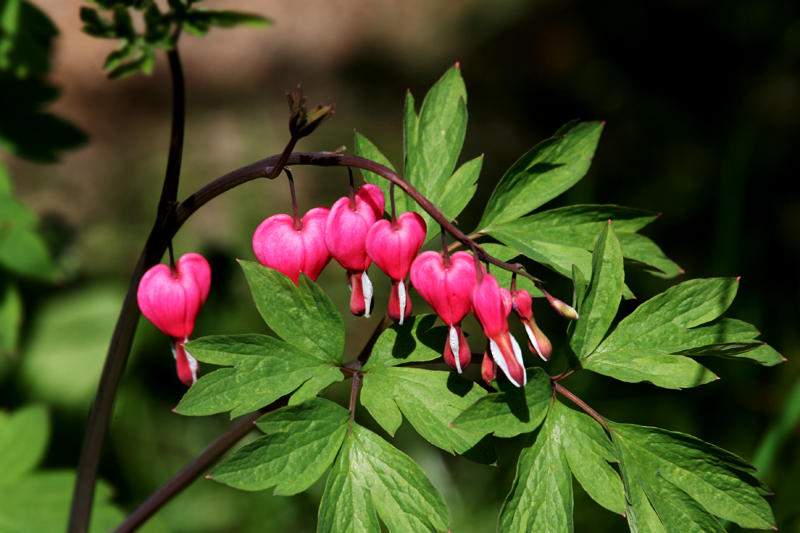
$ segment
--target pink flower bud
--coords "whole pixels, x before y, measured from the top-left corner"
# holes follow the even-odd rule
[[[366,252],[366,238],[370,228],[383,213],[384,199],[383,194],[379,187],[367,183],[359,189],[354,198],[355,210],[351,210],[350,199],[346,197],[338,200],[332,208],[327,220],[325,234],[325,242],[331,255],[347,272],[351,290],[351,312],[357,316],[369,316],[372,305],[372,286],[366,273],[371,261]]]
[[[397,219],[397,227],[393,229],[391,221],[380,219],[369,230],[366,240],[366,249],[367,253],[374,263],[393,280],[389,308],[389,317],[403,325],[404,318],[410,315],[410,300],[403,281],[408,274],[413,260],[424,243],[427,227],[421,216],[413,212],[407,212],[400,215]]]
[[[490,350],[495,363],[499,366],[514,385],[519,387],[526,385],[526,376],[521,351],[517,342],[509,332],[506,311],[508,306],[504,304],[500,288],[494,276],[487,273],[482,276],[482,281],[473,288],[471,294],[471,304],[472,310],[490,341]]]
[[[559,299],[554,297],[547,292],[543,290],[543,292],[551,306],[557,311],[559,315],[565,318],[572,320],[578,320],[579,316],[575,309],[565,303]]]
[[[491,355],[490,344],[487,340],[487,345],[483,357],[481,367],[481,373],[482,377],[487,384],[491,387],[492,385],[492,381],[495,377],[496,369],[496,365]]]
[[[538,354],[542,360],[548,361],[552,352],[552,346],[549,340],[541,330],[539,329],[533,316],[532,307],[532,297],[528,291],[523,289],[518,291],[513,297],[513,309],[524,325],[529,341],[528,345],[531,352]]]
[[[331,256],[325,242],[325,228],[330,209],[320,207],[309,210],[301,220],[301,230],[295,230],[292,216],[282,214],[271,216],[260,224],[253,237],[253,250],[258,260],[262,265],[280,271],[291,279],[296,286],[299,281],[299,273],[304,273],[314,282],[330,260]]]
[[[443,256],[435,251],[421,253],[412,263],[410,273],[412,283],[418,292],[450,329],[444,353],[446,363],[454,370],[460,373],[467,367],[471,359],[471,352],[460,325],[461,321],[470,311],[470,293],[477,277],[473,256],[465,252],[457,252],[450,257],[450,266],[445,268]]]
[[[193,329],[196,317],[207,297],[211,282],[211,270],[207,261],[200,254],[189,253],[180,258],[176,266],[175,277],[166,265],[161,264],[151,267],[143,276],[138,287],[137,298],[140,308],[145,317],[164,333],[173,338],[178,376],[185,385],[190,386],[196,381],[198,362],[183,348],[183,343],[187,340]]]

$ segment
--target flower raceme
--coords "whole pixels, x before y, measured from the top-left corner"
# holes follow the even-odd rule
[[[295,221],[290,215],[281,214],[272,216],[263,221],[256,230],[253,239],[253,249],[257,259],[262,265],[282,272],[298,285],[300,272],[306,274],[312,281],[316,280],[331,258],[325,240],[325,231],[330,209],[322,207],[309,210],[300,221],[300,228],[296,229]]]
[[[490,349],[493,360],[499,366],[514,385],[520,387],[526,385],[526,375],[520,347],[509,331],[507,319],[512,307],[510,292],[504,296],[495,278],[491,274],[485,273],[472,289],[470,298],[472,311],[480,323],[486,335],[489,339]]]
[[[366,272],[371,262],[366,250],[366,240],[368,232],[376,221],[382,217],[384,209],[384,197],[380,188],[371,184],[364,184],[353,197],[340,198],[332,207],[328,217],[325,229],[325,242],[332,257],[346,270],[351,290],[350,308],[353,315],[369,317],[372,305],[372,285]]]
[[[183,383],[190,387],[196,380],[198,363],[184,348],[183,344],[187,341],[193,330],[196,317],[207,297],[211,282],[211,270],[207,261],[200,254],[190,253],[181,257],[173,272],[168,266],[161,264],[153,266],[145,273],[140,282],[137,293],[138,304],[145,317],[159,329],[173,339],[178,377]]]
[[[402,325],[405,319],[411,316],[412,307],[405,281],[415,257],[424,243],[427,229],[426,224],[422,217],[414,212],[407,212],[400,215],[396,220],[394,224],[388,220],[382,219],[375,222],[368,232],[366,240],[366,252],[371,259],[392,281],[392,286],[388,308],[388,314],[391,319]]]
[[[449,337],[444,350],[445,362],[454,370],[461,373],[471,361],[471,352],[461,327],[461,321],[470,312],[470,294],[476,280],[476,270],[473,256],[465,252],[457,252],[449,257],[449,264],[445,264],[446,260],[440,253],[429,251],[419,255],[412,264],[410,274],[412,284],[423,298],[449,327]]]

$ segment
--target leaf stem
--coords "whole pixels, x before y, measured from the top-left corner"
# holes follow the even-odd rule
[[[596,420],[604,427],[606,431],[610,433],[611,431],[604,418],[595,411],[579,398],[575,395],[566,389],[558,382],[553,381],[554,390],[558,392],[569,399],[577,405]]]
[[[352,432],[352,427],[353,427],[358,391],[362,375],[360,372],[355,372],[353,376],[349,406],[350,413],[349,422],[349,432]]]
[[[290,396],[287,395],[271,404],[245,416],[227,430],[139,506],[115,529],[113,533],[130,533],[137,530],[141,526],[160,509],[191,484],[246,435],[256,427],[255,422],[263,415],[286,405]]]
[[[293,177],[291,171],[287,168],[282,169],[286,174],[289,182],[293,209],[293,220],[294,218],[293,229],[296,231],[302,231],[302,223],[299,216],[296,197],[295,187]]]

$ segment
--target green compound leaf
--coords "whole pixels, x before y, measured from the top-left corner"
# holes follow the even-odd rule
[[[558,437],[564,449],[572,473],[590,496],[603,507],[618,514],[623,514],[625,510],[625,501],[622,483],[618,474],[608,463],[617,463],[616,453],[611,442],[601,426],[589,416],[566,407],[559,402],[555,402],[552,415],[558,428]]]
[[[430,361],[442,357],[448,333],[445,326],[433,327],[438,317],[434,314],[412,316],[404,321],[404,325],[392,324],[379,337],[363,370],[367,371],[380,367],[394,366],[405,363]]]
[[[738,280],[730,278],[714,278],[684,282],[645,302],[621,322],[616,328],[583,362],[583,367],[627,382],[647,381],[664,388],[680,388],[696,386],[713,381],[717,376],[687,356],[713,355],[731,358],[746,358],[765,365],[774,365],[784,360],[777,352],[755,340],[759,333],[754,327],[740,321],[719,317],[731,303],[738,289]]]
[[[211,473],[212,479],[242,490],[263,490],[276,485],[274,495],[292,495],[304,491],[320,478],[335,459],[345,438],[349,420],[349,411],[331,401],[316,398],[294,406],[285,407],[261,417],[256,425],[266,434],[240,449],[217,466]]]
[[[725,531],[713,516],[732,521],[745,528],[767,529],[776,527],[771,509],[763,497],[771,492],[751,474],[755,469],[735,455],[688,435],[657,428],[611,423],[612,436],[618,455],[628,503],[628,519],[632,531],[682,532],[687,531]]]
[[[485,395],[467,409],[452,422],[452,426],[483,435],[492,433],[496,436],[506,438],[533,431],[542,423],[552,403],[552,386],[548,376],[542,368],[527,369],[528,382],[524,388],[513,387],[503,392]]]
[[[450,453],[458,453],[474,461],[488,464],[493,463],[496,459],[490,440],[482,435],[449,426],[450,422],[487,393],[477,385],[451,372],[447,372],[409,368],[383,367],[365,373],[361,397],[361,403],[387,432],[394,435],[401,423],[403,414],[421,436],[434,445]]]
[[[483,163],[483,155],[463,164],[455,172],[447,182],[438,200],[434,202],[445,215],[452,219],[458,217],[474,195],[477,189],[477,182]],[[441,232],[440,227],[431,219],[426,219],[427,229],[426,242]]]
[[[554,134],[553,138],[543,141],[524,155],[511,167],[501,179],[491,197],[478,227],[481,233],[485,233],[493,225],[511,221],[530,212],[569,189],[587,173],[603,127],[603,122],[589,122],[579,123],[575,121],[564,126]]]
[[[310,385],[299,392],[305,400],[332,383],[344,379],[340,371],[328,361],[304,352],[289,344],[269,336],[248,334],[244,335],[204,337],[186,344],[186,350],[200,361],[220,365],[234,365],[234,368],[223,368],[202,377],[190,388],[176,408],[176,412],[190,416],[207,415],[232,410],[231,417],[237,417],[265,406],[307,383],[312,383],[317,388],[312,394]]]
[[[510,492],[501,510],[497,530],[506,533],[564,533],[573,531],[573,500],[572,481],[565,448],[559,440],[559,427],[555,416],[548,416],[543,425],[534,432],[520,455],[515,479]]]
[[[570,343],[572,350],[581,360],[593,352],[600,343],[614,320],[622,297],[624,284],[624,272],[622,251],[611,223],[607,223],[598,238],[592,257],[592,275],[587,291],[580,305],[581,312],[572,332]]]
[[[194,27],[203,27],[206,31],[210,27],[230,28],[241,26],[252,28],[264,28],[273,26],[274,22],[270,19],[256,14],[227,10],[211,10],[196,8],[188,12],[187,19],[192,23]]]
[[[447,71],[441,79],[433,86],[424,100],[418,117],[414,109],[414,100],[410,93],[407,94],[405,113],[405,178],[424,196],[437,205],[448,203],[450,209],[463,208],[474,193],[474,187],[465,184],[479,173],[478,163],[474,159],[453,175],[464,140],[467,122],[466,89],[457,64]],[[427,240],[439,232],[430,215],[414,203],[409,203],[405,208],[414,210],[422,216],[428,227]],[[445,193],[449,187],[453,197],[445,199]],[[444,210],[452,218],[458,214]]]
[[[341,365],[345,339],[345,330],[342,318],[333,303],[323,291],[305,275],[301,275],[297,286],[284,274],[254,262],[240,261],[258,309],[268,326],[286,341],[307,353],[319,358],[325,358],[335,365]]]
[[[378,515],[391,533],[431,533],[448,531],[450,519],[449,512],[443,499],[417,464],[407,456],[370,431],[355,424],[353,430],[348,434],[340,453],[330,472],[320,506],[317,531],[321,533],[349,533],[354,532],[377,533],[381,531]]]

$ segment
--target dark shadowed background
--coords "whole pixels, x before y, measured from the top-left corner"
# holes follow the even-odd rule
[[[214,30],[203,40],[184,35],[180,43],[187,83],[187,137],[179,199],[228,171],[281,151],[287,138],[285,93],[302,83],[310,104],[336,102],[336,116],[298,146],[301,151],[352,149],[354,128],[376,143],[398,169],[402,167],[402,106],[408,88],[419,102],[433,83],[458,60],[468,89],[469,122],[462,161],[486,154],[478,191],[458,223],[463,230],[472,231],[496,182],[519,156],[572,118],[607,121],[590,174],[550,206],[572,203],[612,203],[664,213],[646,232],[687,272],[679,278],[741,276],[740,293],[727,315],[751,322],[788,361],[772,369],[726,360],[702,361],[723,379],[693,390],[671,391],[579,373],[564,383],[607,418],[687,432],[754,461],[765,434],[783,420],[786,431],[773,460],[763,459],[763,478],[776,494],[771,500],[780,531],[800,532],[800,431],[787,403],[800,375],[798,322],[800,233],[800,143],[800,4],[791,0],[541,0],[206,1],[208,7],[254,11],[275,20],[273,29]],[[79,1],[41,0],[35,2],[60,27],[51,79],[64,93],[53,109],[89,134],[89,144],[48,165],[8,158],[17,194],[37,212],[64,276],[56,286],[23,284],[26,314],[19,358],[0,363],[0,405],[11,407],[31,401],[48,402],[55,416],[55,438],[47,460],[51,467],[76,465],[89,405],[124,291],[153,219],[166,161],[170,112],[170,87],[165,57],[160,56],[153,76],[107,81],[100,67],[113,44],[80,33]],[[168,340],[142,318],[129,370],[118,402],[101,474],[118,488],[118,502],[130,510],[228,426],[225,415],[204,419],[185,418],[170,412],[185,390],[176,378]],[[284,180],[251,182],[207,205],[185,225],[175,241],[176,253],[201,252],[210,260],[215,280],[193,336],[267,331],[255,308],[235,258],[254,260],[250,244],[255,227],[268,215],[290,211],[288,186]],[[148,527],[152,532],[313,531],[324,478],[305,493],[289,498],[242,492],[203,479],[168,506]],[[499,443],[500,469],[449,456],[421,440],[406,423],[391,441],[418,461],[449,503],[455,532],[493,532],[499,508],[512,483],[520,439]],[[295,170],[301,212],[346,195],[346,171],[303,167]],[[347,312],[348,293],[342,269],[333,262],[319,279],[345,316],[348,350],[358,350],[380,318],[355,319]],[[625,531],[625,520],[600,508],[575,484],[576,531]],[[540,303],[536,317],[557,348],[549,373],[563,371],[562,320]],[[640,302],[676,283],[631,271],[627,280]],[[547,269],[533,270],[567,301],[572,288]],[[377,273],[376,307],[384,307],[389,283]],[[357,418],[382,434],[362,408]],[[333,389],[331,397],[344,398],[348,391]],[[638,301],[628,301],[622,309],[630,313]],[[414,294],[417,311],[425,304]]]

